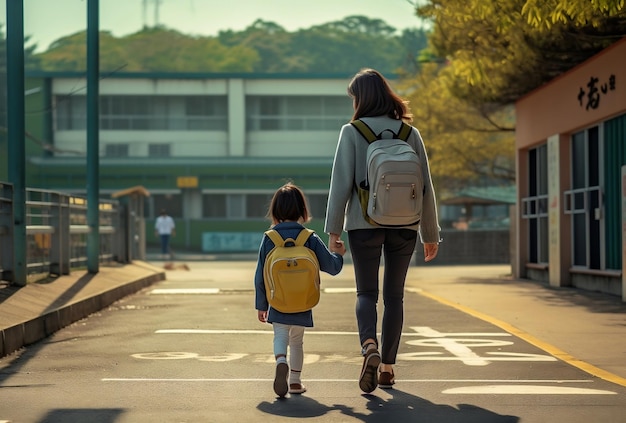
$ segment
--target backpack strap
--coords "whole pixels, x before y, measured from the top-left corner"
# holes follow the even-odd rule
[[[403,140],[403,141],[407,141],[410,134],[411,134],[412,128],[412,127],[404,122],[402,122],[401,126],[399,132],[398,130],[397,138]]]
[[[351,123],[360,134],[366,139],[369,144],[379,139],[378,137],[366,123],[359,119],[351,122]]]
[[[271,229],[265,232],[265,235],[268,236],[275,246],[283,246],[285,241],[281,236],[276,230]]]
[[[350,122],[364,138],[370,143],[380,139],[380,135],[376,135],[370,127],[366,123],[359,119]],[[392,132],[394,138],[400,139],[406,142],[412,131],[412,127],[404,122],[401,122],[400,128],[397,134],[390,130],[385,130],[391,132]]]
[[[295,245],[298,246],[304,246],[305,243],[314,232],[313,230],[306,228],[304,228],[298,235],[295,241]]]
[[[307,228],[303,228],[294,241],[292,240],[296,246],[303,246],[309,238],[314,232],[313,230]],[[284,246],[287,240],[283,239],[279,233],[275,230],[272,229],[265,232],[265,235],[268,236],[275,246]]]

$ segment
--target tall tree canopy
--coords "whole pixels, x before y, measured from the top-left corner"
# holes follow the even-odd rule
[[[471,0],[425,0],[416,8],[418,15],[433,22],[433,30],[430,40],[435,55],[446,59],[450,64],[445,73],[456,95],[471,102],[508,104],[531,90],[568,70],[626,35],[626,11],[623,0],[503,0],[495,1]]]
[[[442,198],[470,185],[510,185],[515,179],[514,117],[512,108],[473,105],[455,96],[446,82],[445,78],[440,77],[443,65],[436,63],[425,63],[417,76],[405,77],[399,86],[401,92],[408,100],[414,119],[413,123],[420,131],[425,141],[431,163],[432,174]]]
[[[291,32],[272,22],[258,20],[242,31],[222,31],[215,37],[190,36],[161,26],[154,28],[147,28],[133,34],[117,38],[107,32],[100,33],[101,71],[113,71],[119,69],[138,72],[244,72],[267,73],[339,73],[352,74],[361,67],[374,67],[385,73],[394,73],[402,67],[415,69],[415,57],[427,44],[427,32],[420,29],[408,29],[400,32],[380,19],[372,19],[362,16],[350,16],[345,19]],[[40,54],[43,69],[54,71],[83,71],[86,67],[86,31],[63,37],[51,44],[48,50]]]
[[[418,59],[423,64],[420,73],[403,75],[403,87],[412,107],[417,125],[423,133],[431,157],[433,174],[443,195],[467,184],[494,183],[514,180],[514,117],[512,103],[525,94],[573,67],[626,35],[626,17],[623,0],[422,0],[415,6],[418,15],[431,21],[430,47],[421,52]]]
[[[104,73],[122,69],[127,72],[231,72],[235,71],[244,72],[252,71],[254,63],[258,62],[258,54],[253,49],[238,45],[230,47],[224,45],[214,38],[189,36],[172,30],[158,28],[154,29],[145,29],[133,34],[120,38],[116,38],[108,32],[100,32],[100,68]],[[77,33],[63,37],[51,44],[48,50],[40,55],[42,63],[42,69],[52,71],[84,71],[86,67],[86,32],[82,31]]]

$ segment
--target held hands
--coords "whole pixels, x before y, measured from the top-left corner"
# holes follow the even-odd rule
[[[437,256],[438,248],[438,244],[436,243],[425,243],[424,246],[424,258],[425,256],[424,262],[428,262],[432,260]]]
[[[331,232],[329,239],[329,249],[332,253],[336,253],[342,256],[346,253],[346,249],[344,241],[341,240],[338,234],[332,234]]]

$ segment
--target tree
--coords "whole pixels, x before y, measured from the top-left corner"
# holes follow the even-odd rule
[[[534,27],[540,30],[550,28],[555,24],[559,22],[565,24],[571,23],[577,27],[586,27],[590,26],[609,33],[615,30],[623,35],[623,24],[620,32],[618,27],[607,31],[607,27],[624,23],[624,10],[625,4],[624,0],[527,0],[522,10],[522,14],[526,17],[528,22]]]
[[[473,106],[455,96],[446,82],[445,74],[449,66],[434,63],[422,64],[421,72],[416,76],[405,76],[399,86],[400,92],[408,99],[414,118],[414,125],[418,128],[425,141],[431,163],[432,176],[443,193],[452,192],[468,185],[491,184],[509,184],[515,180],[514,149],[514,121],[512,108]]]
[[[100,32],[100,68],[103,73],[121,70],[128,72],[242,72],[251,71],[259,58],[255,50],[242,46],[225,46],[213,37],[195,37],[182,34],[176,31],[160,27],[147,29],[118,39],[108,32]],[[43,69],[51,71],[84,71],[86,67],[86,32],[82,31],[56,40],[46,52],[40,54]]]
[[[298,55],[305,61],[312,72],[353,74],[361,68],[366,67],[374,68],[385,74],[395,73],[402,65],[405,55],[401,38],[396,35],[396,29],[388,25],[379,19],[372,19],[362,16],[350,16],[339,21],[331,22],[299,31],[293,36],[293,41],[289,55]]]
[[[337,73],[352,74],[361,67],[373,67],[384,73],[395,73],[399,68],[411,65],[419,51],[426,47],[427,39],[425,31],[417,29],[397,33],[396,29],[379,19],[372,19],[362,16],[349,16],[342,20],[292,32],[287,31],[276,23],[258,20],[242,31],[221,31],[217,37],[200,37],[188,35],[160,26],[156,28],[144,29],[134,34],[118,38],[107,32],[100,32],[100,58],[102,71],[109,72],[121,69],[131,72],[244,72],[267,73]],[[54,71],[83,71],[86,66],[86,32],[82,31],[57,39],[41,56],[43,69]]]
[[[433,32],[430,39],[434,54],[450,61],[451,71],[447,73],[456,95],[471,102],[509,104],[536,87],[552,79],[605,48],[625,35],[626,13],[623,0],[503,0],[492,2],[480,0],[427,0],[425,4],[417,7],[418,16],[432,20]]]
[[[213,37],[195,37],[186,35],[177,31],[160,28],[146,29],[126,37],[122,40],[121,49],[131,56],[136,68],[131,71],[158,72],[229,72],[236,71],[243,72],[250,71],[259,59],[254,50],[244,46],[225,46]]]
[[[430,39],[430,47],[420,52],[418,61],[423,65],[418,76],[406,75],[403,84],[412,103],[417,125],[422,131],[433,162],[433,174],[441,190],[453,190],[463,184],[474,184],[484,181],[514,181],[514,119],[512,103],[521,96],[573,67],[625,35],[624,0],[502,0],[491,2],[480,0],[426,0],[416,7],[418,15],[431,20],[433,29]]]
[[[230,30],[219,32],[217,39],[223,44],[233,48],[238,46],[248,48],[256,52],[259,59],[249,71],[264,73],[301,72],[306,69],[300,61],[292,60],[284,53],[289,50],[290,40],[290,35],[284,28],[279,25],[272,22],[265,21],[258,19],[251,25],[241,32],[235,32]]]

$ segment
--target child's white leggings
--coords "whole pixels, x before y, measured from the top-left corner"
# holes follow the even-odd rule
[[[303,367],[303,338],[305,327],[301,326],[289,325],[277,323],[273,323],[274,337],[274,356],[282,355],[287,356],[287,348],[289,345],[289,368],[296,371],[301,371]]]

